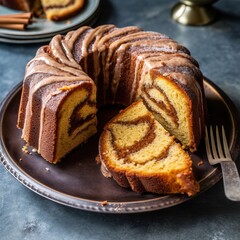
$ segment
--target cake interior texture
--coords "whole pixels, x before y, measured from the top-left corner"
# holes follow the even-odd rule
[[[105,126],[100,138],[99,148],[100,160],[102,164],[103,174],[107,172],[115,179],[120,186],[127,188],[131,187],[133,191],[140,192],[151,192],[160,194],[179,193],[185,193],[190,196],[196,194],[199,190],[199,186],[193,175],[192,168],[192,162],[188,153],[183,150],[181,145],[175,142],[174,137],[170,135],[154,117],[152,113],[148,111],[144,104],[139,100],[122,111],[109,122]]]
[[[63,20],[69,17],[74,15],[80,11],[84,6],[85,0],[56,0],[41,0],[41,3],[44,10],[47,18],[50,20],[56,21]]]
[[[55,112],[50,112],[48,117],[47,112],[45,117],[54,120],[58,121],[57,130],[56,128],[57,134],[56,147],[54,152],[57,157],[56,161],[67,155],[72,149],[76,148],[80,144],[85,142],[93,135],[97,132],[96,125],[97,127],[96,110],[96,89],[91,85],[89,86],[77,87],[76,90],[74,86],[74,91],[68,92],[68,97],[64,99],[63,103],[59,107],[56,118],[54,118]],[[69,91],[69,87],[64,87],[59,90],[65,90]],[[52,151],[45,150],[46,154],[50,153]],[[49,130],[53,128],[50,125]],[[48,129],[45,130],[48,132]]]
[[[146,105],[153,113],[155,117],[164,127],[167,130],[174,136],[182,143],[183,147],[189,146],[193,146],[194,149],[196,146],[189,130],[189,126],[191,126],[192,116],[192,105],[189,99],[190,98],[186,98],[185,93],[173,82],[166,78],[162,77],[158,77],[153,80],[148,74],[145,77],[144,85],[145,91],[142,92],[141,96]],[[161,107],[158,106],[161,105]]]

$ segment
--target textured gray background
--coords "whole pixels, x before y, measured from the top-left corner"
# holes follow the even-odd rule
[[[126,215],[111,215],[81,211],[52,202],[32,192],[18,182],[0,165],[0,240],[17,239],[47,239],[51,240],[56,239],[99,239],[103,240],[114,239],[152,239],[180,239],[210,239],[215,240],[240,239],[240,203],[228,201],[224,195],[222,181],[206,192],[183,204],[170,208],[154,212]],[[126,1],[112,0],[105,0],[100,18],[95,25],[113,23],[120,27],[131,25],[137,25],[145,29],[164,33],[175,39],[190,49],[191,53],[198,61],[204,74],[221,88],[231,99],[240,110],[240,80],[239,76],[240,70],[240,5],[238,0],[220,1],[214,5],[221,11],[219,20],[212,24],[204,27],[188,27],[180,25],[173,21],[170,16],[170,10],[176,1],[150,0],[130,0]],[[34,56],[36,51],[42,44],[19,45],[0,43],[0,101],[18,83],[23,79],[26,63]]]

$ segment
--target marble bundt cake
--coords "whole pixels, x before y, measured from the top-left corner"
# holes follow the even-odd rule
[[[165,128],[181,142],[183,146],[195,151],[204,132],[204,102],[203,79],[197,63],[191,56],[187,49],[168,37],[160,33],[144,31],[137,27],[130,27],[118,28],[113,25],[103,25],[94,29],[86,26],[70,32],[65,36],[57,35],[51,40],[50,44],[41,48],[33,59],[27,64],[19,113],[18,127],[23,129],[23,137],[29,145],[35,147],[42,156],[50,162],[58,162],[69,151],[73,148],[72,141],[77,135],[80,139],[79,144],[83,142],[95,132],[94,127],[96,107],[107,104],[120,104],[127,106],[138,99],[142,99],[145,105]],[[60,139],[67,137],[64,155],[56,153]],[[79,92],[82,86],[90,92],[77,99],[71,97],[75,90]],[[89,128],[94,128],[85,138],[79,137],[83,131]],[[72,108],[67,111],[61,110],[65,102]],[[44,128],[51,124],[55,126],[50,132]],[[64,135],[58,133],[66,131]]]
[[[160,194],[181,193],[185,193],[190,196],[196,194],[199,190],[199,186],[193,175],[192,168],[192,162],[189,155],[183,150],[180,144],[175,142],[173,137],[165,130],[143,104],[141,100],[135,102],[122,111],[109,122],[105,126],[99,141],[99,157],[101,164],[102,173],[107,177],[113,177],[120,186],[127,188],[131,187],[132,190],[138,192],[150,192]]]

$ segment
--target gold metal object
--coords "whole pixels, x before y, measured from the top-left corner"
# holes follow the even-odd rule
[[[173,7],[172,12],[172,18],[176,21],[182,24],[187,25],[197,25],[195,26],[205,25],[210,23],[217,19],[217,13],[216,9],[212,6],[213,3],[217,1],[218,0],[182,0],[179,2]]]

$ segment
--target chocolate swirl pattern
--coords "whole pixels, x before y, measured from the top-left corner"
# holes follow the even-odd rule
[[[194,178],[192,173],[190,157],[166,130],[156,121],[154,117],[147,109],[141,101],[137,101],[121,112],[105,126],[104,130],[100,138],[99,149],[100,159],[102,163],[102,171],[105,176],[114,178],[120,186],[127,188],[131,187],[133,191],[140,192],[152,192],[160,194],[165,193],[187,193],[189,196],[195,194],[199,189],[198,184]]]
[[[80,11],[83,7],[85,2],[84,0],[66,0],[56,1],[42,0],[41,2],[42,8],[43,8],[47,18],[50,20],[57,21],[66,19],[80,12]]]
[[[153,112],[158,121],[186,147],[195,151],[203,133],[204,121],[204,96],[202,82],[202,76],[197,63],[191,56],[187,49],[168,37],[160,33],[144,31],[137,27],[133,26],[122,28],[117,28],[113,25],[103,25],[94,29],[86,26],[82,27],[75,31],[70,32],[65,36],[58,35],[53,38],[49,45],[41,47],[37,52],[35,57],[27,64],[19,116],[18,127],[23,129],[23,137],[28,143],[36,148],[49,162],[58,162],[64,155],[56,157],[56,151],[59,139],[80,139],[77,128],[81,134],[84,129],[92,129],[89,134],[85,134],[79,144],[96,132],[96,106],[115,103],[127,106],[141,98],[148,109]],[[61,111],[65,104],[77,90],[82,95],[77,99],[69,100],[70,111]],[[50,149],[42,144],[45,138],[49,138],[53,147]],[[67,126],[63,135],[59,134],[61,124]],[[51,126],[51,131],[46,130],[44,126]],[[61,122],[62,117],[65,121]]]

